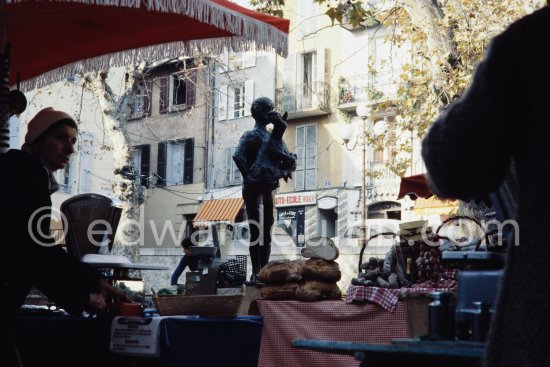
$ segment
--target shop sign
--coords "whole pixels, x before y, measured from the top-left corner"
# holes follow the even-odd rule
[[[338,202],[337,198],[333,197],[323,197],[318,200],[318,205],[319,209],[329,210],[332,209],[336,208],[338,204]]]
[[[275,196],[275,206],[279,207],[286,206],[314,205],[316,204],[316,193],[312,192],[303,192],[305,193],[300,193],[280,194]]]

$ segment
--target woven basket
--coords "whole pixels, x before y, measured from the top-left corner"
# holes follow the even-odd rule
[[[235,295],[197,295],[193,296],[177,295],[157,295],[153,289],[153,299],[156,306],[157,310],[161,316],[180,315],[198,315],[202,317],[236,317],[244,297],[244,285],[241,290],[241,294]]]

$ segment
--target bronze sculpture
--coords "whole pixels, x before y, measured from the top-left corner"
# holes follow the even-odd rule
[[[269,98],[261,97],[253,101],[251,108],[251,113],[255,121],[254,129],[245,132],[240,139],[239,144],[233,158],[243,178],[243,189],[242,193],[245,204],[250,230],[250,244],[249,248],[252,266],[252,274],[251,281],[256,282],[260,269],[268,263],[271,251],[271,236],[270,231],[274,221],[272,191],[278,187],[280,177],[288,181],[296,167],[296,155],[289,152],[282,138],[287,126],[287,112],[282,117],[274,108],[274,104]],[[274,127],[271,134],[267,131],[266,127],[271,122]],[[263,203],[263,221],[260,221],[260,203]],[[263,234],[260,239],[260,228]]]

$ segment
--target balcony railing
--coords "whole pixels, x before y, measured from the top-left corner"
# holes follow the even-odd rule
[[[344,78],[339,84],[338,97],[338,105],[350,104],[356,102],[364,102],[366,101],[375,103],[389,100],[395,98],[398,86],[400,70],[390,70],[378,72],[374,75],[368,74]]]
[[[288,111],[290,115],[296,117],[330,113],[330,88],[329,84],[322,82],[315,82],[310,85],[306,84],[300,84],[289,86],[285,86],[276,90],[276,109],[280,111]]]
[[[385,162],[374,161],[376,162],[370,162],[369,166],[371,171],[372,179],[372,183],[378,193],[383,194],[398,194],[401,180],[399,176],[392,172],[387,166]]]

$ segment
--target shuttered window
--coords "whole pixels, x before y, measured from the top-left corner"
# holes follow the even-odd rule
[[[166,186],[166,164],[167,152],[167,148],[168,142],[160,142],[158,143],[157,166],[157,181],[156,185],[159,187],[163,187]]]
[[[297,168],[295,174],[295,191],[316,189],[317,183],[317,124],[310,124],[308,125],[298,126],[296,129],[296,142]]]
[[[137,93],[132,99],[130,109],[130,119],[136,119],[145,117],[151,115],[151,95],[153,82],[150,80],[146,80],[139,84]]]
[[[180,140],[160,142],[158,146],[158,159],[157,174],[159,177],[157,183],[159,187],[193,183],[194,151],[194,138]]]
[[[227,185],[239,184],[242,182],[242,178],[241,174],[236,165],[233,159],[234,154],[237,147],[225,148],[225,181]]]
[[[196,94],[197,72],[194,68],[186,71],[172,74],[168,76],[158,78],[160,91],[159,110],[160,114],[170,112],[179,111],[195,105],[196,101]]]
[[[134,165],[136,172],[140,177],[140,182],[142,186],[149,187],[150,160],[150,144],[145,145],[135,146],[131,154]]]
[[[185,163],[184,172],[184,184],[193,184],[194,162],[194,138],[190,138],[185,140],[185,154],[184,165]]]
[[[230,86],[224,85],[220,86],[218,92],[218,120],[233,119],[251,115],[250,109],[254,96],[254,84],[253,80],[249,80],[244,83]]]

